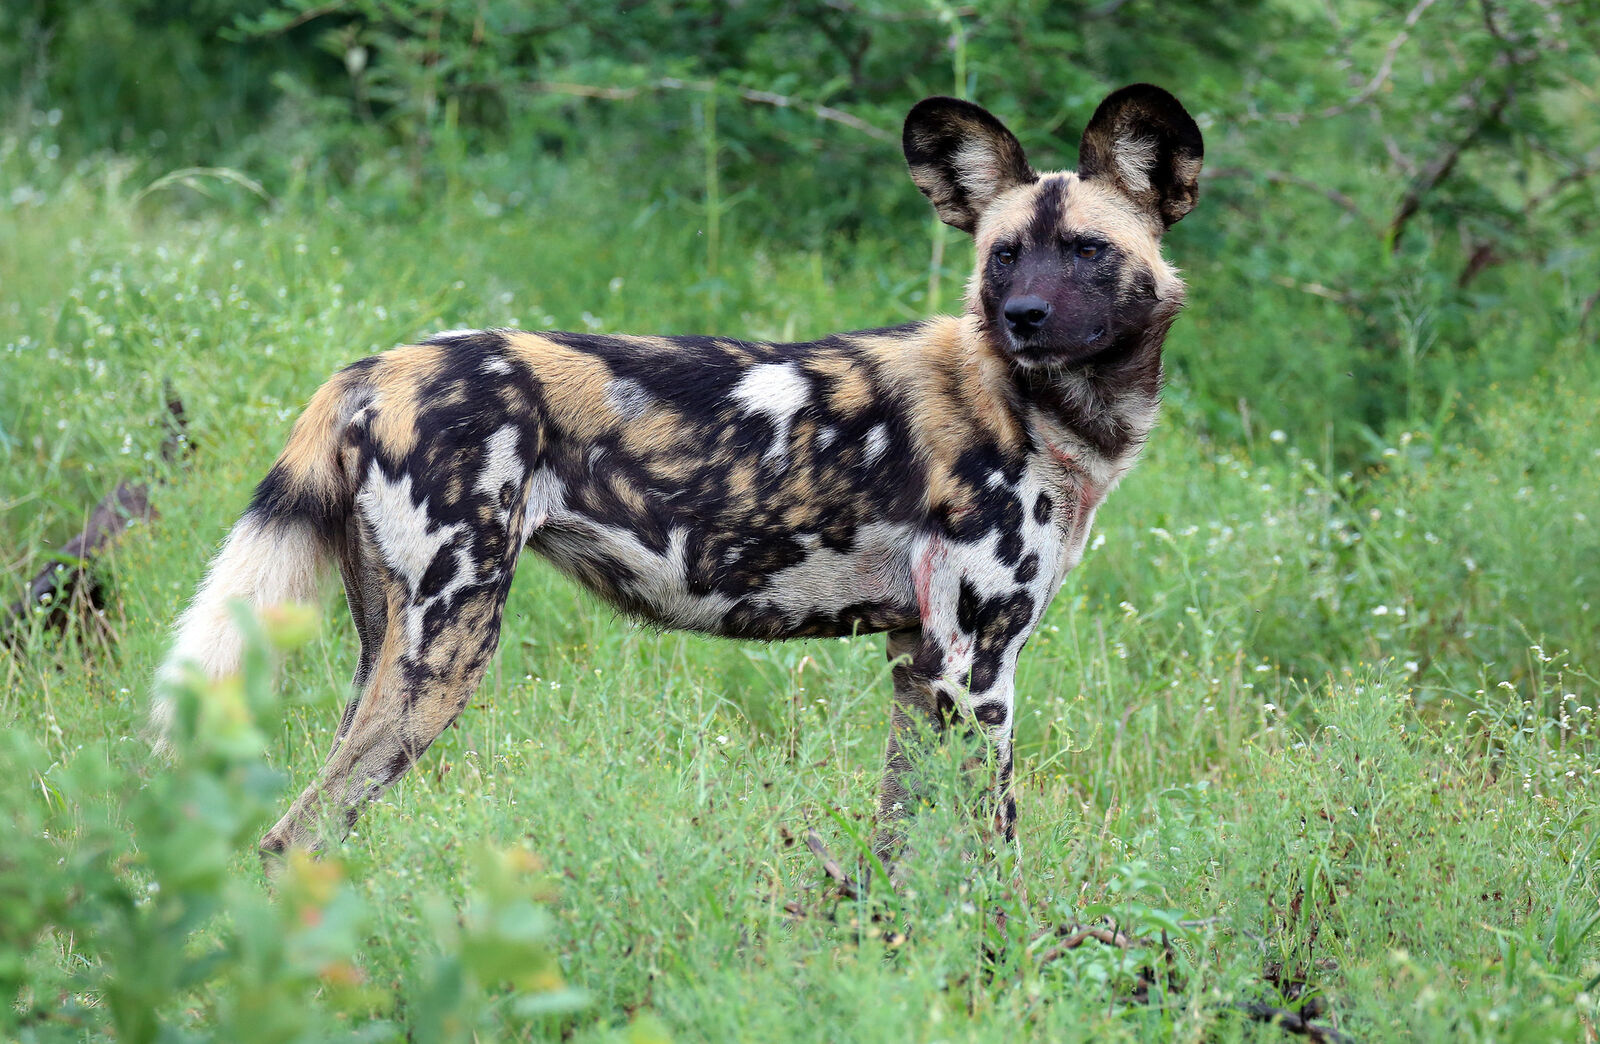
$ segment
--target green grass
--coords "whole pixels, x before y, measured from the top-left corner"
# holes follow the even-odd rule
[[[105,620],[59,637],[37,631],[1,660],[0,722],[15,737],[0,803],[14,822],[0,854],[0,949],[11,946],[20,990],[0,1029],[27,1039],[145,1038],[117,1012],[153,1009],[172,1034],[267,1040],[341,1032],[487,1039],[870,1040],[1277,1040],[1279,1031],[1242,1020],[1236,1002],[1278,999],[1266,972],[1310,981],[1341,1028],[1359,1040],[1592,1040],[1600,963],[1600,758],[1597,687],[1600,467],[1592,431],[1600,368],[1576,338],[1544,345],[1516,382],[1429,395],[1429,412],[1370,436],[1373,468],[1343,473],[1354,452],[1315,430],[1218,441],[1210,399],[1179,374],[1146,460],[1102,510],[1094,546],[1029,645],[1019,674],[1020,842],[988,853],[959,806],[953,767],[916,825],[907,885],[858,903],[828,900],[818,863],[797,839],[811,826],[853,867],[867,833],[888,721],[887,671],[878,639],[754,647],[635,629],[533,560],[520,570],[499,655],[472,709],[408,778],[372,808],[326,873],[301,866],[279,903],[268,902],[250,841],[325,755],[355,656],[351,628],[330,593],[321,634],[284,659],[276,710],[251,678],[262,738],[169,767],[149,762],[136,732],[164,631],[314,387],[340,363],[440,328],[497,324],[802,337],[920,315],[926,243],[858,244],[833,256],[763,253],[756,235],[724,236],[715,286],[693,221],[667,210],[615,213],[600,172],[535,171],[542,202],[507,219],[451,198],[418,223],[378,225],[326,201],[263,209],[235,189],[198,208],[137,191],[113,164],[65,172],[35,201],[0,212],[0,556],[18,581],[119,476],[156,477],[159,517],[115,548]],[[1149,1005],[1128,1000],[1139,967],[1159,955],[1086,946],[1043,964],[1036,931],[1110,917],[1144,937],[1171,928],[1173,988]],[[1259,329],[1222,341],[1203,264],[1193,264],[1193,300],[1171,343],[1185,369],[1294,331]],[[518,1012],[555,980],[519,977],[542,953],[588,1001],[573,1013]],[[188,406],[194,451],[181,467],[158,461],[167,383]],[[168,829],[214,824],[197,877]],[[506,857],[483,847],[536,854],[547,877],[513,888]],[[251,1013],[272,999],[310,1021],[281,1031]],[[953,250],[947,300],[968,258]],[[146,896],[100,910],[95,895]]]

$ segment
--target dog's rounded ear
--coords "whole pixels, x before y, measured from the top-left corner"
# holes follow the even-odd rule
[[[1010,188],[1038,180],[1027,162],[1020,144],[999,120],[978,105],[954,98],[932,96],[918,103],[909,113],[903,130],[903,148],[913,182],[931,202],[943,222],[972,234],[980,215],[998,195]]]
[[[1173,94],[1151,84],[1136,84],[1113,92],[1099,105],[1082,137],[1078,173],[1082,178],[1106,178],[1169,228],[1195,207],[1204,143],[1198,126]]]

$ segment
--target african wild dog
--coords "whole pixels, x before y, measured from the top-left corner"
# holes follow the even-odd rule
[[[503,606],[520,552],[531,547],[622,611],[659,626],[758,641],[887,631],[894,683],[893,719],[880,812],[889,838],[905,797],[905,736],[921,720],[938,729],[951,713],[977,725],[992,744],[998,776],[989,806],[1009,839],[1016,811],[1010,791],[1014,669],[1020,649],[1083,549],[1096,508],[1134,463],[1155,418],[1162,379],[1161,347],[1185,289],[1159,250],[1163,232],[1195,206],[1202,136],[1179,102],[1160,88],[1137,84],[1106,97],[1084,132],[1077,172],[1034,173],[1014,136],[988,112],[963,100],[928,98],[909,113],[902,139],[912,178],[945,222],[975,236],[978,259],[963,314],[795,344],[496,330],[446,333],[351,364],[317,391],[180,621],[164,678],[190,661],[214,678],[238,668],[241,640],[226,603],[239,598],[256,607],[313,597],[324,567],[337,561],[361,645],[353,690],[322,773],[260,842],[264,851],[319,844],[404,773],[466,706],[497,644]],[[170,686],[154,709],[158,728],[174,714]]]

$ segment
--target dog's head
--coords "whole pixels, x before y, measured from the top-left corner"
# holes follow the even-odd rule
[[[1140,83],[1112,93],[1099,105],[1082,137],[1078,171],[1035,173],[1016,138],[991,113],[966,101],[940,97],[925,99],[911,110],[904,128],[903,145],[912,178],[945,222],[976,237],[977,267],[968,289],[968,308],[980,316],[995,347],[1022,366],[1057,366],[1088,362],[1123,350],[1147,330],[1170,323],[1182,302],[1183,284],[1159,252],[1162,234],[1195,206],[1203,151],[1201,132],[1177,99],[1158,87]]]

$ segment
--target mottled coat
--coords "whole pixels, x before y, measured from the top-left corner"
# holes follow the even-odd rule
[[[400,777],[466,706],[497,644],[503,606],[520,553],[533,550],[622,611],[657,626],[756,641],[888,632],[896,706],[881,808],[887,839],[906,798],[904,736],[914,723],[967,719],[993,742],[999,771],[991,808],[1009,838],[1015,814],[1010,792],[1014,665],[1024,643],[1083,549],[1096,508],[1133,464],[1154,421],[1162,377],[1161,344],[1183,301],[1183,285],[1159,251],[1162,232],[1194,206],[1202,145],[1195,123],[1164,90],[1140,84],[1107,97],[1085,131],[1077,172],[1034,173],[1015,138],[984,109],[952,99],[926,99],[908,116],[903,143],[913,179],[945,221],[975,235],[978,261],[963,314],[787,345],[708,337],[645,337],[496,330],[453,332],[354,363],[318,390],[181,620],[164,687],[190,663],[213,677],[237,669],[241,641],[226,603],[237,598],[256,606],[312,597],[325,564],[337,562],[362,646],[354,686],[326,766],[262,842],[267,851],[317,843],[353,823],[363,803]],[[172,716],[171,691],[157,702],[158,725]]]

